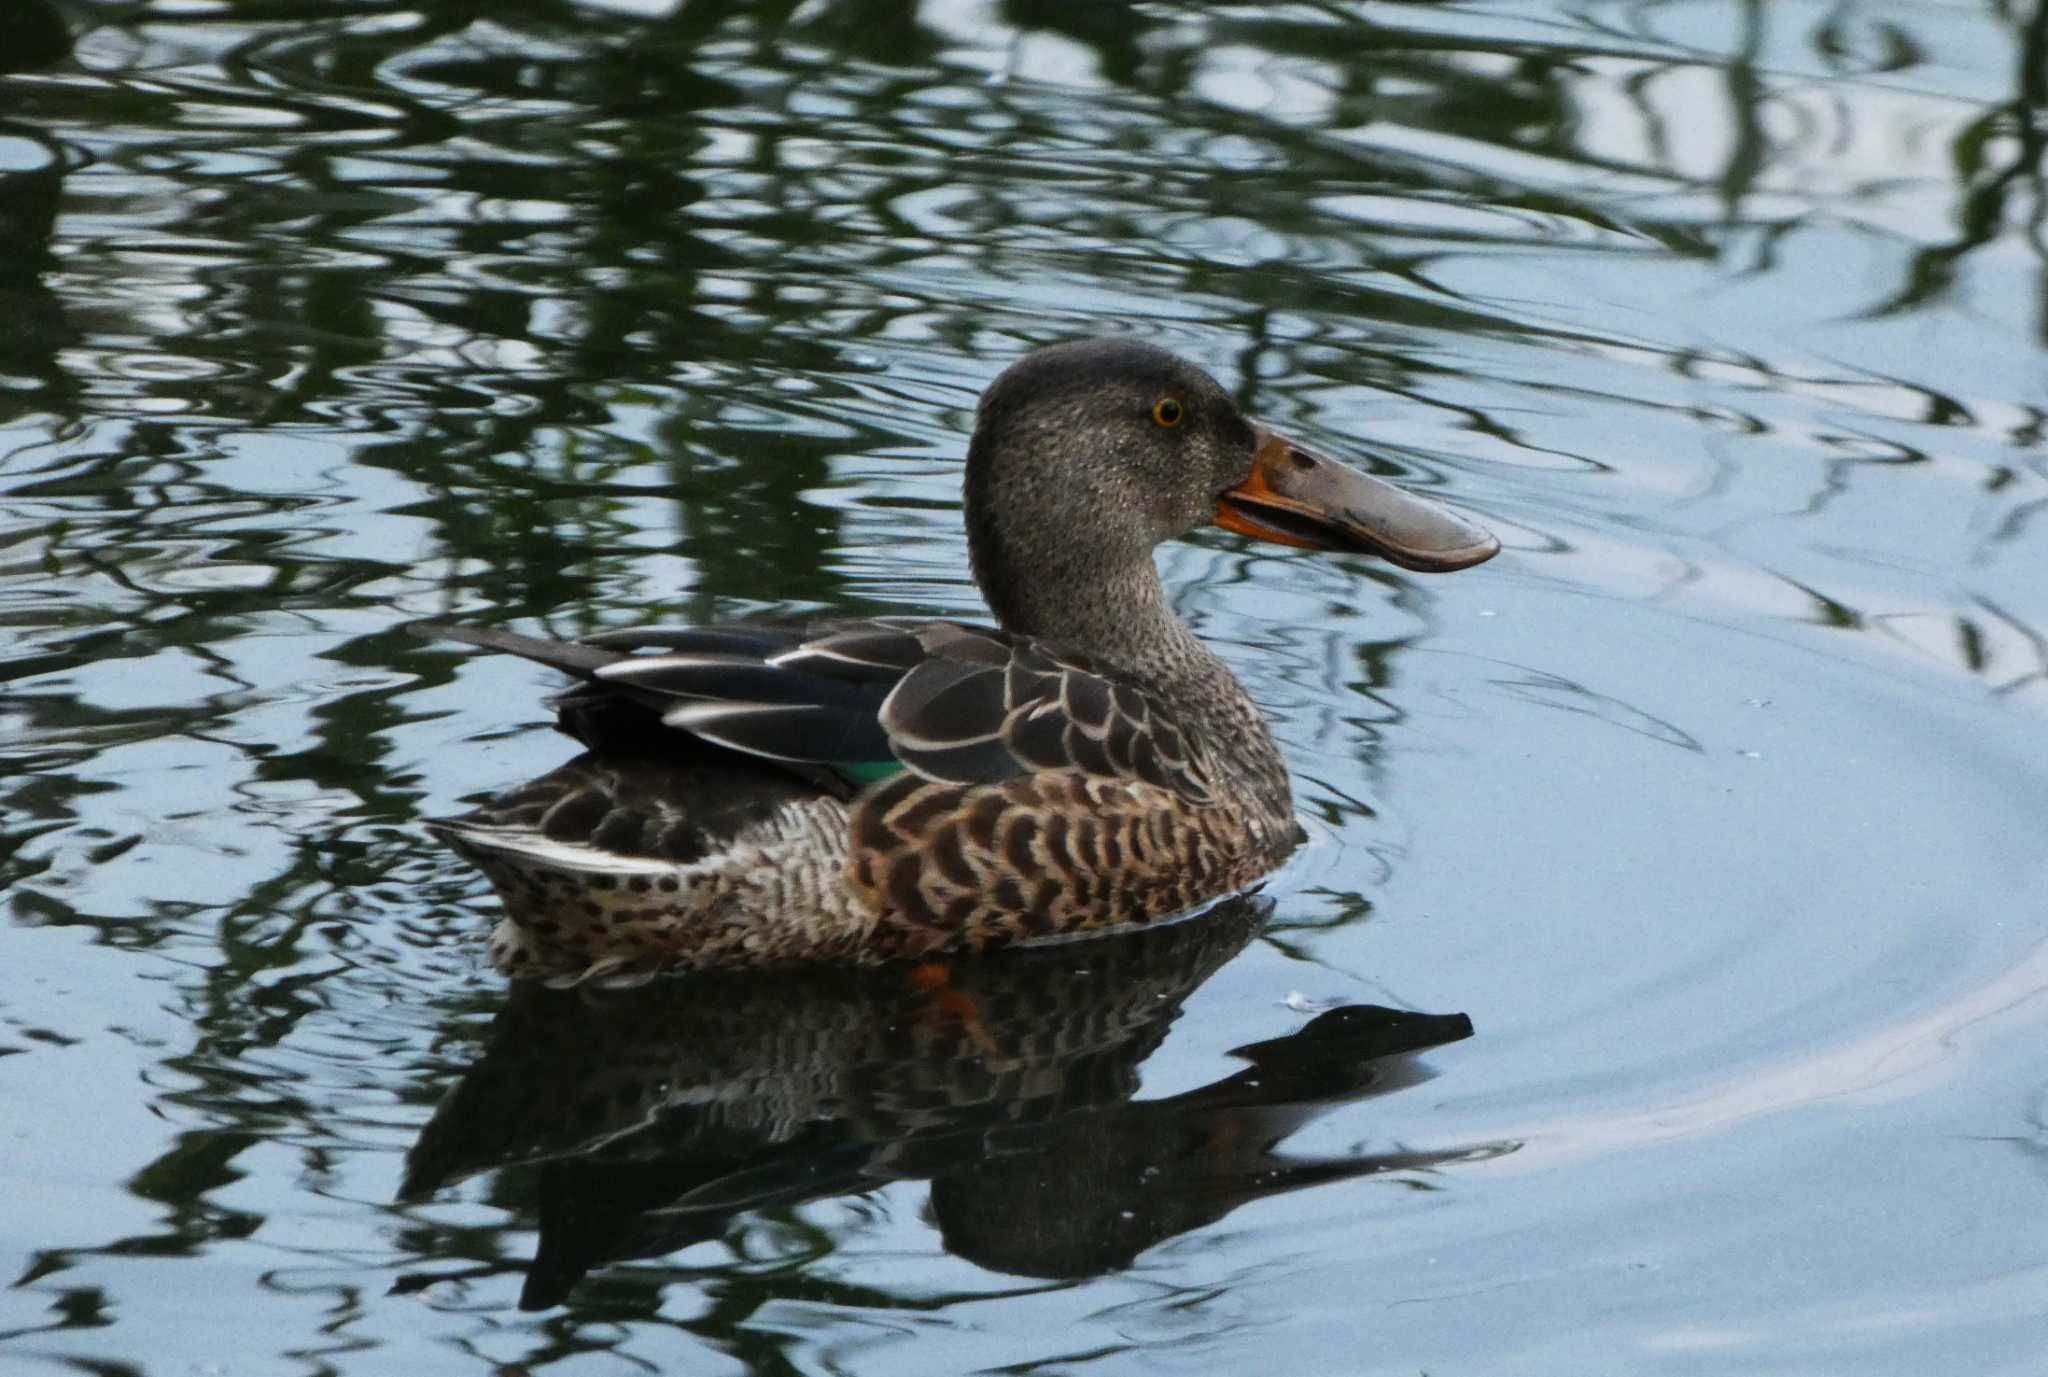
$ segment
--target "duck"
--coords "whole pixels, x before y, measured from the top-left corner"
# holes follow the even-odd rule
[[[1301,841],[1286,764],[1263,715],[1230,669],[1174,610],[1153,559],[1157,546],[1206,526],[1296,549],[1373,555],[1416,573],[1470,569],[1498,553],[1499,539],[1465,515],[1296,443],[1245,416],[1217,380],[1187,359],[1134,338],[1110,337],[1046,345],[1009,364],[981,395],[964,465],[962,502],[971,572],[996,622],[858,617],[626,628],[561,642],[473,624],[416,623],[415,634],[522,657],[565,673],[574,681],[554,702],[557,726],[586,748],[574,761],[431,830],[488,878],[504,905],[489,948],[502,973],[559,985],[682,969],[762,968],[809,961],[871,965],[1157,923],[1246,890],[1274,872]]]

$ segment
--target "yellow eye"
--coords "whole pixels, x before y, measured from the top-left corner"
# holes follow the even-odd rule
[[[1184,415],[1184,408],[1180,402],[1170,397],[1163,397],[1156,402],[1151,413],[1155,422],[1162,427],[1171,428],[1180,424]]]

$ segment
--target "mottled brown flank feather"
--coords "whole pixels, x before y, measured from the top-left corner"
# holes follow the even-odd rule
[[[857,800],[852,810],[848,881],[864,901],[882,913],[876,939],[901,955],[952,947],[979,948],[1030,937],[1149,922],[1246,886],[1278,862],[1237,809],[1188,810],[1180,797],[1145,781],[1091,775],[1071,769],[1014,778],[998,784],[963,784],[901,776]]]

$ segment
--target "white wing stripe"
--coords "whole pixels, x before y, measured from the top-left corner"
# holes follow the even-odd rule
[[[594,677],[610,682],[631,682],[671,670],[711,669],[737,667],[758,667],[763,661],[746,656],[715,653],[681,653],[668,655],[630,657],[600,667],[594,671]]]

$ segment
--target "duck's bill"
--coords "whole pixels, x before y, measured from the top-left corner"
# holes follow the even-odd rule
[[[1248,480],[1220,495],[1214,523],[1229,531],[1280,544],[1321,550],[1371,553],[1410,570],[1444,573],[1477,565],[1497,554],[1501,544],[1491,533],[1444,506],[1306,450],[1260,427],[1253,470]]]

